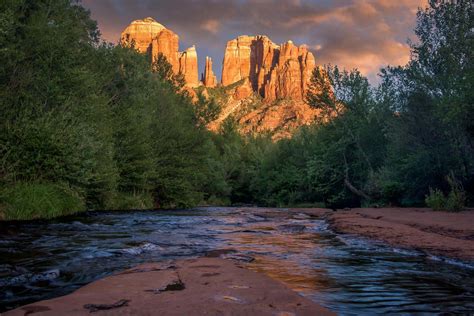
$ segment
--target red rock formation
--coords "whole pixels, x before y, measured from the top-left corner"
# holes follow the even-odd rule
[[[277,99],[289,99],[303,101],[312,72],[315,66],[315,60],[313,54],[309,52],[306,46],[297,47],[290,41],[279,46],[275,44],[266,36],[241,36],[236,39],[229,41],[226,48],[223,65],[222,80],[222,84],[226,86],[239,81],[245,78],[249,78],[254,91],[259,93],[266,101],[273,101]]]
[[[202,76],[202,81],[204,85],[205,86],[211,88],[217,86],[217,79],[213,71],[213,67],[212,58],[211,58],[207,56],[206,59],[205,70],[203,75]]]
[[[179,52],[179,36],[151,18],[144,18],[146,19],[133,21],[121,34],[121,44],[127,46],[132,45],[141,52],[149,54],[153,63],[157,58],[158,54],[163,54],[171,65],[175,74],[182,73],[184,76],[187,87],[196,87],[199,85],[198,74],[197,54],[194,46],[188,49],[184,52]]]
[[[152,41],[151,47],[152,49],[151,53],[152,61],[155,62],[159,54],[163,54],[171,65],[175,74],[178,74],[180,70],[178,55],[179,45],[179,39],[178,35],[171,31],[167,29],[163,29]]]
[[[253,94],[253,89],[251,83],[248,78],[245,78],[242,83],[242,84],[236,87],[233,95],[234,99],[238,101],[241,100],[245,99],[249,97]]]
[[[257,91],[262,87],[267,76],[274,65],[279,54],[278,47],[267,36],[248,36],[244,35],[228,42],[226,48],[224,57],[222,77],[222,84],[226,86],[239,81],[245,78],[249,78],[255,91]]]
[[[221,116],[209,125],[209,129],[216,130],[225,119],[231,115],[237,119],[242,132],[259,132],[268,131],[272,132],[275,138],[287,137],[299,126],[311,123],[319,112],[306,104],[304,100],[312,73],[316,65],[314,55],[304,46],[299,47],[289,41],[279,46],[263,35],[249,36],[244,35],[232,40],[227,43],[223,62],[222,79],[224,95],[220,101],[222,108]],[[186,83],[185,89],[196,100],[196,89],[201,83],[198,78],[198,60],[196,50],[194,46],[183,52],[179,52],[179,36],[151,18],[132,22],[122,33],[121,41],[125,46],[133,43],[139,51],[150,55],[152,61],[156,60],[158,54],[163,54],[172,65],[174,73],[183,75]],[[211,89],[217,86],[217,80],[212,68],[212,59],[207,56],[205,68],[202,78],[202,84],[207,88]],[[204,93],[208,94],[205,88]]]
[[[307,47],[303,45],[300,49],[299,55],[302,74],[302,81],[303,93],[307,92],[309,83],[312,76],[313,71],[316,67],[315,57],[312,53],[308,51]]]
[[[270,132],[274,140],[291,137],[291,136],[298,127],[310,124],[320,113],[320,111],[312,108],[304,102],[289,100],[282,100],[276,104],[268,103],[261,108],[253,110],[238,119],[241,132],[246,133],[259,133]]]
[[[151,53],[151,44],[153,40],[159,33],[166,28],[152,18],[149,17],[142,20],[135,20],[122,32],[121,37],[121,44],[132,45],[142,53]]]
[[[241,36],[236,39],[232,40],[228,42],[226,47],[223,64],[222,81],[223,87],[239,81],[246,77],[250,77],[250,73],[251,59],[250,61],[251,45],[254,37],[245,36]]]
[[[196,87],[199,85],[198,72],[198,59],[196,50],[194,45],[185,51],[179,54],[179,71],[184,77],[187,86],[192,87]]]

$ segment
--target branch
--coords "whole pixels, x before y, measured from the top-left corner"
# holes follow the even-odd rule
[[[353,193],[358,196],[363,198],[367,200],[368,200],[372,199],[364,192],[360,190],[353,186],[349,180],[349,169],[345,153],[342,155],[344,156],[345,170],[345,174],[344,185]]]

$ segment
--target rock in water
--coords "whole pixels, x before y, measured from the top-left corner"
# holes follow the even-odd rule
[[[283,232],[290,233],[301,233],[305,231],[306,229],[307,228],[303,225],[295,224],[286,224],[278,226],[278,229]]]
[[[27,273],[16,276],[4,281],[0,280],[0,287],[7,286],[12,286],[30,284],[34,284],[39,282],[48,281],[54,280],[60,276],[60,272],[58,269],[55,269],[44,272],[35,274],[31,273]]]
[[[155,244],[146,242],[138,246],[120,250],[119,253],[121,253],[131,255],[137,255],[141,254],[145,252],[151,252],[156,251],[164,249],[163,248]]]

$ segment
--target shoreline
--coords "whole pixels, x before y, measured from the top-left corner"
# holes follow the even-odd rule
[[[226,259],[202,258],[143,264],[91,283],[68,295],[48,300],[32,303],[4,313],[7,316],[34,314],[47,315],[88,315],[92,313],[99,315],[241,315],[278,315],[282,316],[297,315],[335,315],[335,313],[298,294],[279,282],[263,274],[246,269],[241,263]]]
[[[456,213],[434,211],[424,208],[360,208],[362,209],[340,210],[326,216],[330,228],[337,233],[351,234],[377,241],[381,241],[396,248],[419,251],[430,255],[467,262],[474,262],[474,210],[469,210]]]

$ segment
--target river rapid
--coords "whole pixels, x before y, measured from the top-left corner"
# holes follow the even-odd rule
[[[474,313],[474,266],[440,260],[414,251],[399,250],[354,236],[337,234],[331,231],[323,219],[300,212],[283,209],[243,208],[203,208],[194,210],[168,211],[93,212],[55,220],[0,224],[0,312],[37,301],[67,294],[90,282],[141,263],[202,256],[211,251],[221,249],[234,250],[233,258],[249,262],[249,268],[269,275],[316,302],[342,315],[381,314],[393,313],[406,314]]]

